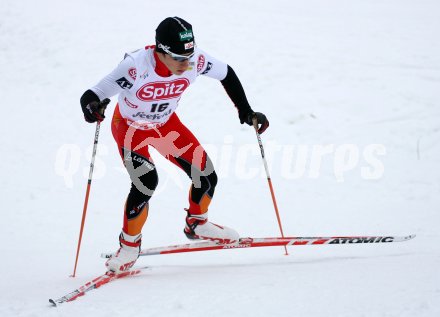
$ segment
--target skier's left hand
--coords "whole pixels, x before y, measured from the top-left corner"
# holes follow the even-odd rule
[[[255,118],[259,127],[257,131],[260,135],[261,134],[269,127],[269,122],[265,115],[263,113],[257,112],[250,112],[245,115],[246,116],[240,117],[240,119],[241,123],[245,123],[251,126],[253,126],[253,119]]]

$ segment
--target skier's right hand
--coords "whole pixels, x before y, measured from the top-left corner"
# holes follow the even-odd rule
[[[105,117],[104,113],[107,106],[110,102],[110,99],[106,98],[100,102],[94,101],[91,102],[86,105],[81,105],[85,120],[90,123],[97,122],[95,121],[101,122],[103,121]]]

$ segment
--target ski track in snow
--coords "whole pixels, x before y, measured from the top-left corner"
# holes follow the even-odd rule
[[[255,1],[215,2],[183,1],[151,2],[134,0],[129,3],[111,0],[62,2],[19,0],[0,3],[0,55],[3,114],[0,137],[2,148],[0,188],[2,203],[1,231],[4,240],[1,244],[0,316],[265,316],[440,316],[440,254],[439,227],[440,185],[439,158],[440,42],[439,1],[431,0],[347,1]],[[413,241],[386,245],[301,246],[289,248],[290,256],[283,256],[283,247],[220,251],[139,258],[138,265],[152,267],[140,275],[118,280],[58,308],[49,307],[48,299],[61,297],[104,271],[100,252],[115,250],[122,219],[122,209],[130,182],[124,171],[111,135],[109,119],[117,98],[113,97],[101,130],[100,144],[76,279],[68,277],[72,274],[94,129],[83,121],[79,103],[81,94],[117,65],[124,53],[153,43],[155,27],[164,17],[178,15],[192,22],[198,46],[232,66],[240,77],[253,109],[266,113],[272,125],[262,136],[286,236],[372,235],[418,235]],[[220,180],[210,211],[212,221],[234,227],[245,236],[279,236],[278,229],[253,129],[239,125],[236,112],[218,81],[200,77],[183,97],[177,113],[204,145],[210,149]],[[159,170],[160,188],[151,202],[149,219],[143,230],[143,247],[187,243],[182,233],[189,182],[183,174],[153,152]],[[369,144],[381,144],[387,153],[377,157],[384,166],[383,176],[376,180],[365,180],[361,169],[370,167],[363,151]],[[335,172],[335,153],[349,143],[359,149],[359,162],[343,174]],[[314,145],[333,146],[317,170],[312,170],[311,153]],[[294,170],[303,145],[306,164],[303,173]],[[64,147],[71,149],[74,159],[64,161],[59,151]],[[69,178],[58,175],[70,167],[76,171]],[[252,154],[242,158],[243,147]],[[232,159],[224,156],[229,147]]]

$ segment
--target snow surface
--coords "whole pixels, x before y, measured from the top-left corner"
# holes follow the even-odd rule
[[[2,198],[0,316],[425,316],[440,316],[439,232],[440,180],[440,110],[440,25],[438,0],[352,0],[194,1],[103,1],[5,0],[0,3],[0,56],[3,117],[0,134],[2,148],[0,190]],[[107,119],[101,128],[100,145],[76,278],[71,279],[95,126],[84,123],[78,97],[120,62],[124,53],[153,43],[155,26],[165,17],[177,15],[192,22],[199,47],[235,67],[253,108],[266,113],[272,124],[263,137],[286,236],[370,235],[418,235],[410,242],[383,245],[317,246],[290,248],[290,256],[284,256],[282,247],[224,251],[139,258],[138,264],[152,267],[140,276],[119,280],[59,308],[49,307],[48,299],[61,296],[105,271],[100,252],[116,250],[122,219],[122,209],[130,182],[120,162]],[[239,125],[235,110],[218,81],[201,77],[182,98],[178,114],[212,154],[220,179],[210,213],[212,221],[236,228],[243,236],[279,236],[279,232],[254,133],[250,127]],[[149,220],[144,228],[144,248],[187,242],[182,232],[189,183],[184,174],[153,153],[160,175],[160,186],[151,203]],[[328,151],[320,160],[319,151]]]

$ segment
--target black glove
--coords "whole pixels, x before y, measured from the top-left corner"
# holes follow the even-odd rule
[[[263,113],[250,111],[250,112],[245,113],[239,112],[239,116],[241,124],[245,123],[251,126],[253,126],[253,118],[256,118],[257,122],[260,126],[257,131],[260,135],[261,134],[269,127],[269,122],[265,115]]]
[[[106,98],[100,102],[94,101],[91,102],[86,105],[81,104],[85,120],[90,123],[97,122],[95,121],[101,122],[105,119],[104,113],[107,106],[110,102],[110,99]]]

